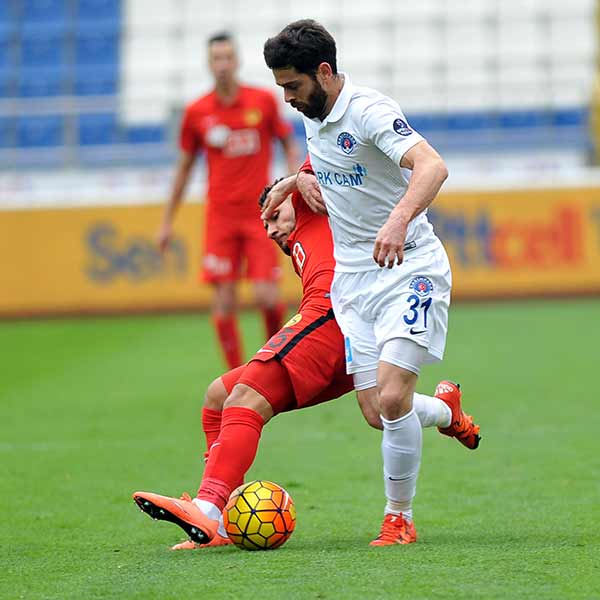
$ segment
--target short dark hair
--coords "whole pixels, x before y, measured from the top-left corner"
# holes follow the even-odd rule
[[[234,40],[232,34],[227,31],[220,31],[210,36],[207,41],[207,46],[211,46],[213,43],[220,42],[229,42],[234,44]]]
[[[333,74],[337,74],[336,45],[334,38],[321,24],[311,19],[304,19],[290,23],[278,34],[265,42],[263,52],[266,64],[271,69],[294,68],[300,73],[314,75],[319,65],[324,62],[328,63],[331,67]]]

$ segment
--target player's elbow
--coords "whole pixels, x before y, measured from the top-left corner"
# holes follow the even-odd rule
[[[443,159],[439,156],[432,159],[432,169],[435,173],[437,181],[438,181],[440,186],[443,184],[448,177],[449,174],[448,169]]]

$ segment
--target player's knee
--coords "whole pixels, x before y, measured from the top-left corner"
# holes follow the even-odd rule
[[[208,387],[204,399],[204,407],[213,410],[220,411],[223,409],[225,401],[227,397],[227,392],[225,387],[221,378],[219,377],[212,382]]]
[[[260,308],[272,308],[277,305],[279,298],[279,290],[277,284],[270,282],[261,282],[254,285],[255,304]]]
[[[382,416],[389,420],[395,420],[407,414],[412,408],[412,393],[408,388],[392,386],[383,386],[379,391],[379,406]]]
[[[236,384],[224,403],[224,408],[235,407],[243,407],[254,411],[261,415],[265,423],[273,416],[273,412],[272,408],[266,399],[260,394],[248,386],[243,384]]]

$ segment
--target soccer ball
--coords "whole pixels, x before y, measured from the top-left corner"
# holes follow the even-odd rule
[[[280,486],[272,482],[259,480],[244,484],[232,492],[224,511],[224,526],[231,541],[240,548],[247,550],[264,550],[277,548],[284,544],[291,535],[295,527],[296,519],[296,511],[290,495]]]

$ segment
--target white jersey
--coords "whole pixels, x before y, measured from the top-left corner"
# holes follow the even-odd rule
[[[337,272],[355,272],[379,269],[372,256],[376,235],[408,188],[408,179],[399,165],[403,155],[423,138],[409,126],[399,106],[395,101],[372,89],[353,86],[346,74],[344,85],[331,111],[324,121],[303,117],[306,131],[307,144],[313,170],[318,180],[327,209],[334,242],[334,254]],[[439,243],[424,212],[411,221],[408,227],[405,247],[419,252],[434,243]]]

